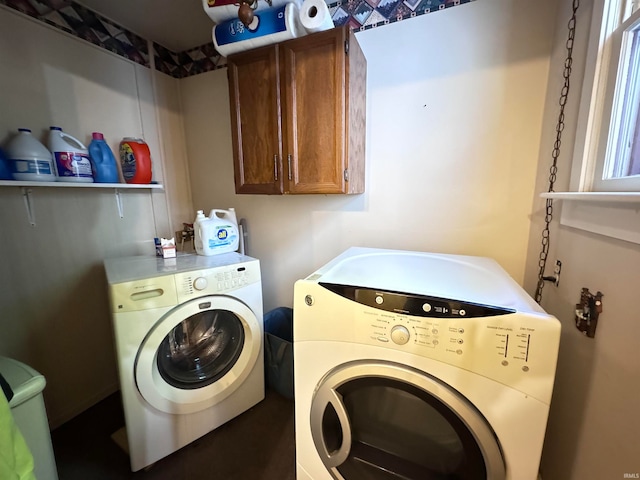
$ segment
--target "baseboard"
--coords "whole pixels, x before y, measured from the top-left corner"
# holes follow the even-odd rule
[[[96,404],[119,390],[119,383],[115,382],[73,406],[55,417],[49,419],[49,425],[51,431],[57,428]]]

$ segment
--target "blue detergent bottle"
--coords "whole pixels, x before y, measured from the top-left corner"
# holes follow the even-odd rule
[[[93,175],[95,183],[119,183],[119,174],[114,154],[106,142],[102,133],[97,132],[93,132],[91,142],[88,149],[93,171]]]
[[[13,180],[13,179],[5,154],[0,148],[0,180]]]

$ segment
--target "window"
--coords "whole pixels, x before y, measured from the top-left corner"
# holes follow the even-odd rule
[[[540,196],[564,200],[559,222],[563,225],[634,243],[640,245],[640,124],[640,0],[593,0],[593,6],[590,30],[583,26],[576,35],[576,40],[588,37],[584,77],[580,99],[569,192],[545,192]]]
[[[574,166],[572,181],[572,191],[616,192],[624,191],[640,192],[640,12],[638,0],[595,0],[594,5],[580,111],[582,125],[577,131]]]

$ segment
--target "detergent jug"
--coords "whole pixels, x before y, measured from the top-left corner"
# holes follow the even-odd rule
[[[106,142],[102,133],[98,132],[93,132],[91,142],[88,149],[91,162],[94,181],[98,183],[119,183],[119,176],[115,157],[109,146]]]
[[[10,140],[6,148],[6,155],[13,178],[19,181],[35,181],[56,182],[55,169],[51,152],[33,136],[30,129],[24,128],[18,128],[19,133]]]
[[[149,147],[144,140],[138,138],[126,137],[120,142],[119,151],[122,173],[126,183],[141,184],[147,184],[151,183],[152,177],[152,167],[151,156]]]
[[[208,217],[205,216],[202,210],[198,210],[196,219],[194,222],[194,234],[196,253],[200,255],[208,256],[236,251],[239,245],[239,234],[235,210],[232,207],[228,210],[212,209]]]
[[[59,127],[51,126],[49,134],[49,148],[53,155],[57,171],[58,181],[66,182],[94,183],[91,164],[87,147],[77,139],[66,133]]]
[[[2,150],[0,150],[0,180],[13,180],[9,166],[8,161],[5,156]]]

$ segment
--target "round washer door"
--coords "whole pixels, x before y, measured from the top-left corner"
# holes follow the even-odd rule
[[[138,390],[147,402],[160,411],[175,414],[188,414],[208,408],[222,401],[236,390],[248,376],[259,358],[262,342],[262,329],[256,316],[245,304],[236,299],[225,296],[205,296],[182,304],[171,310],[157,322],[145,338],[138,352],[135,365],[135,379]]]
[[[459,393],[444,383],[422,372],[403,365],[384,362],[363,360],[338,366],[323,378],[317,388],[312,401],[310,418],[312,437],[318,454],[333,478],[341,480],[386,480],[392,478],[401,478],[407,480],[440,479],[481,480],[505,480],[504,460],[495,434],[481,413]]]

